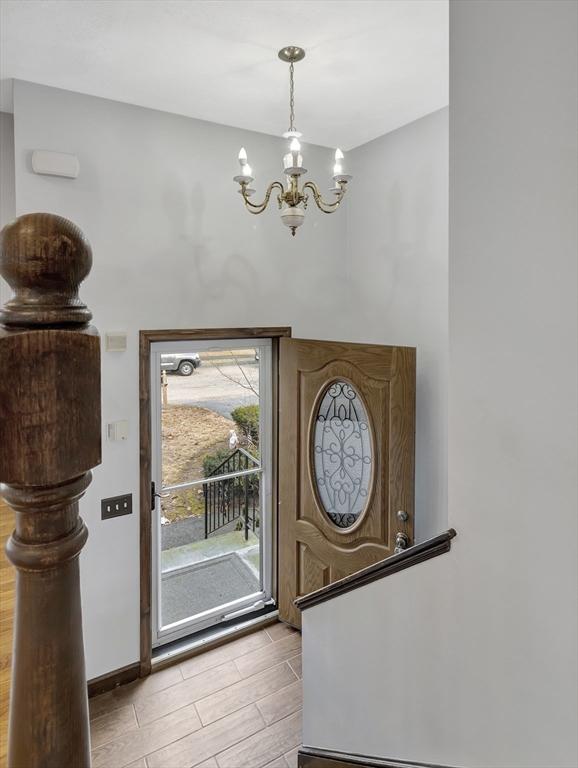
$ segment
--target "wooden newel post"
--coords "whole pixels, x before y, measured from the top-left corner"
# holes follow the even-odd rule
[[[87,538],[87,530],[78,513],[78,501],[91,481],[91,468],[101,462],[100,393],[100,345],[97,331],[89,325],[91,313],[78,297],[78,287],[91,270],[92,252],[81,231],[70,220],[44,213],[23,216],[3,229],[0,238],[0,272],[15,292],[0,313],[0,491],[16,513],[16,527],[6,546],[8,557],[17,570],[9,734],[9,768],[84,768],[91,764],[79,576],[79,555]]]

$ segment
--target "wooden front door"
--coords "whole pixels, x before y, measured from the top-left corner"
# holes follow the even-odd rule
[[[280,340],[279,489],[279,574],[278,593],[280,619],[296,626],[300,626],[300,613],[294,606],[295,599],[393,554],[396,545],[403,547],[413,544],[415,403],[415,348],[409,348],[284,338]]]

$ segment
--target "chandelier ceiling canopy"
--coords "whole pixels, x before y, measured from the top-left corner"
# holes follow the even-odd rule
[[[353,178],[343,172],[344,155],[338,147],[335,151],[333,177],[334,186],[329,190],[333,198],[329,201],[324,200],[318,186],[312,181],[307,181],[300,186],[300,177],[307,173],[307,169],[303,167],[300,139],[302,135],[295,127],[294,88],[294,65],[305,57],[305,50],[298,46],[286,46],[279,51],[278,56],[281,60],[289,64],[289,128],[282,136],[289,141],[288,151],[283,158],[283,166],[286,182],[274,181],[267,188],[264,199],[261,203],[253,203],[250,199],[256,191],[250,186],[254,179],[245,149],[241,148],[238,157],[241,173],[233,178],[240,186],[239,191],[249,212],[253,214],[262,213],[267,207],[274,189],[278,189],[277,200],[283,223],[290,228],[293,236],[304,221],[310,192],[318,208],[325,213],[332,213],[337,210],[345,194],[348,182]]]

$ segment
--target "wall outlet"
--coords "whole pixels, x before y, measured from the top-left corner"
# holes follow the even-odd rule
[[[104,520],[120,516],[127,515],[132,513],[132,494],[128,494],[126,495],[112,497],[101,500],[101,519]]]

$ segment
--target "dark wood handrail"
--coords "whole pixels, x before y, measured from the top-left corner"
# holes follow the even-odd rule
[[[15,512],[15,529],[6,545],[7,556],[16,569],[16,592],[10,702],[8,768],[88,768],[91,762],[79,576],[79,555],[89,534],[78,512],[78,502],[91,481],[91,469],[101,462],[100,378],[100,345],[97,331],[89,325],[91,313],[78,297],[78,287],[92,268],[91,248],[80,230],[70,221],[55,215],[41,213],[22,216],[2,230],[0,237],[0,272],[15,293],[0,313],[0,492]]]
[[[452,528],[437,536],[409,548],[395,555],[389,557],[295,600],[295,604],[300,610],[304,610],[390,575],[447,552],[451,549],[451,540],[457,535],[456,531]]]

